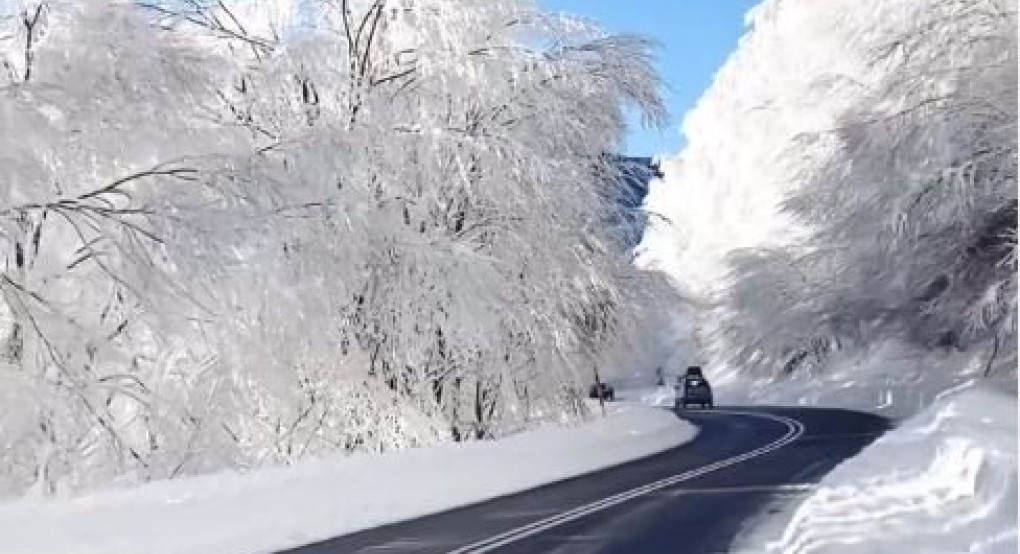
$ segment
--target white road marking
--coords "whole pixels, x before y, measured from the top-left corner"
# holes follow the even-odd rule
[[[358,552],[420,552],[423,547],[431,545],[428,542],[413,538],[397,539],[383,544],[370,546],[363,548]]]
[[[620,504],[639,497],[763,455],[779,449],[797,440],[805,431],[804,425],[794,419],[773,414],[722,410],[713,410],[714,413],[752,417],[777,421],[787,426],[787,432],[780,438],[764,446],[632,489],[549,517],[476,542],[451,551],[447,554],[483,554],[534,535],[544,531]]]
[[[507,511],[496,512],[482,516],[482,519],[489,520],[514,519],[519,519],[527,517],[542,516],[556,512],[556,509],[550,508],[543,509]]]
[[[757,493],[776,493],[797,494],[810,491],[816,489],[816,485],[808,483],[792,483],[794,484],[771,485],[759,485],[728,487],[706,488],[683,488],[659,493],[668,496],[703,495],[706,494],[734,494]]]

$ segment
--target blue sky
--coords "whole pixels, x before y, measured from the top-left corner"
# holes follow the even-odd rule
[[[632,122],[625,149],[627,155],[676,154],[682,146],[679,124],[684,114],[695,102],[710,83],[715,72],[734,49],[743,31],[743,15],[760,0],[535,0],[545,10],[575,13],[597,21],[610,31],[638,33],[652,38],[662,44],[657,56],[658,66],[667,86],[665,95],[672,117],[669,127],[661,132],[642,129],[636,120]]]

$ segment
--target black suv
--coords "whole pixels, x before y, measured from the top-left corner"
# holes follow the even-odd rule
[[[676,393],[675,408],[686,408],[697,405],[703,408],[709,408],[713,407],[713,396],[711,387],[708,382],[704,377],[700,366],[689,366],[682,377],[678,377],[678,381],[676,387]]]

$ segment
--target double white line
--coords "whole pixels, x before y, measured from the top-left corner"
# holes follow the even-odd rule
[[[636,498],[751,459],[779,449],[798,439],[804,432],[804,425],[794,419],[773,414],[737,411],[714,410],[713,413],[742,416],[773,420],[785,424],[788,430],[782,437],[764,446],[629,490],[549,517],[545,519],[501,533],[451,551],[447,554],[483,554],[558,526],[612,507]]]

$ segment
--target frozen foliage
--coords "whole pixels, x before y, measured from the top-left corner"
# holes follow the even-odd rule
[[[1005,394],[989,389],[975,388],[943,398],[880,439],[828,475],[779,529],[768,525],[742,538],[732,552],[779,553],[785,554],[896,553],[939,554],[943,553],[1010,554],[1017,552],[1017,407],[1015,394]]]
[[[608,157],[623,131],[622,107],[633,103],[656,125],[664,118],[644,40],[607,34],[586,21],[540,13],[527,0],[484,4],[464,0],[79,2],[53,1],[0,2],[0,159],[5,170],[0,191],[0,399],[0,494],[65,492],[115,480],[126,482],[283,462],[322,452],[385,449],[495,436],[546,420],[584,416],[587,408],[578,400],[594,368],[618,359],[645,300],[619,243],[600,223],[611,219],[604,189],[620,181]]]
[[[268,552],[465,505],[604,468],[669,449],[692,439],[697,429],[665,411],[617,403],[609,416],[571,428],[549,428],[524,432],[498,441],[452,444],[380,454],[366,454],[301,461],[291,467],[261,469],[245,475],[226,472],[147,484],[122,491],[105,491],[73,499],[18,500],[0,506],[0,528],[4,529],[4,554],[235,554]]]
[[[669,271],[684,292],[700,302],[701,332],[712,359],[728,366],[790,372],[819,365],[833,350],[864,345],[894,337],[915,348],[980,350],[988,361],[1016,357],[1017,85],[1016,2],[947,0],[845,1],[768,0],[749,14],[750,30],[684,125],[690,144],[682,155],[664,164],[667,186],[653,188],[648,209],[661,214],[645,239],[642,263]]]

